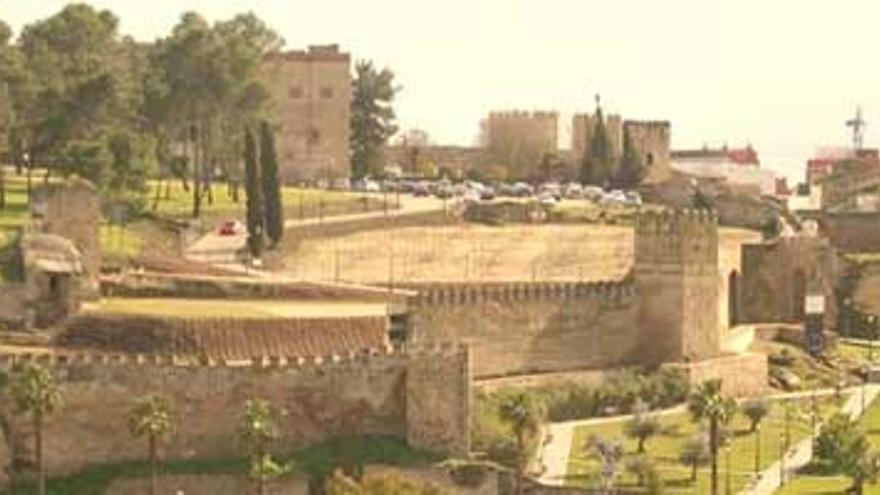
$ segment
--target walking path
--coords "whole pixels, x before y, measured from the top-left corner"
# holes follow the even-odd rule
[[[185,249],[185,257],[190,260],[221,265],[241,265],[240,253],[245,249],[247,238],[246,233],[235,235],[221,235],[211,230]],[[435,198],[418,198],[407,195],[400,198],[400,208],[387,210],[382,209],[368,212],[329,216],[321,218],[289,219],[285,221],[285,228],[289,229],[312,225],[323,225],[385,217],[391,218],[418,213],[442,210],[443,202]],[[397,200],[389,194],[389,204]]]
[[[551,423],[545,428],[545,440],[541,451],[540,460],[543,470],[539,480],[543,485],[562,486],[565,482],[575,428],[583,426],[615,422],[630,418],[632,415],[619,416]],[[763,471],[757,484],[742,493],[749,495],[770,495],[779,487],[779,461]],[[804,466],[811,458],[812,438],[802,441],[790,450],[790,455],[786,457],[786,471],[792,471]],[[842,392],[849,396],[841,410],[855,419],[861,416],[862,387],[853,387]],[[835,389],[822,389],[814,391],[804,391],[769,395],[767,399],[782,399],[805,398],[813,395],[822,396],[836,393]],[[880,394],[880,385],[868,385],[865,389],[865,405],[870,405]],[[687,411],[685,404],[656,412],[651,414],[664,415]]]

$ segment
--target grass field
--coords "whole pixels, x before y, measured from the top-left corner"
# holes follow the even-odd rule
[[[382,207],[381,201],[382,197],[373,195],[368,198],[360,194],[338,191],[284,187],[282,191],[282,201],[287,219],[318,217],[323,203],[324,215],[338,214],[341,209],[352,212],[375,210]],[[157,186],[161,188],[160,200],[154,213],[175,218],[192,218],[192,192],[184,190],[181,181],[171,181],[168,197],[165,195],[167,184],[151,180],[147,197],[147,209],[152,211],[153,200]],[[208,198],[203,195],[202,210],[204,216],[211,219],[230,218],[244,219],[245,211],[245,197],[243,189],[239,188],[239,201],[235,202],[229,192],[226,184],[219,183],[212,186],[213,203],[209,203]],[[390,205],[393,198],[389,197]]]
[[[255,318],[316,317],[340,317],[374,315],[381,316],[387,314],[385,305],[381,303],[368,303],[321,301],[302,301],[298,302],[273,300],[180,299],[144,298],[121,298],[111,297],[95,303],[87,303],[84,308],[89,311],[116,314],[197,318]]]
[[[282,455],[277,458],[290,469],[288,476],[299,477],[321,476],[331,473],[343,460],[352,459],[364,464],[378,464],[404,467],[428,465],[439,460],[434,454],[410,448],[398,439],[378,436],[341,437],[301,450]],[[49,478],[48,493],[58,495],[101,495],[114,480],[122,478],[142,478],[148,475],[148,464],[144,462],[122,462],[118,463],[93,466],[73,475]],[[161,465],[160,472],[166,474],[229,474],[244,476],[248,474],[248,461],[244,458],[228,458],[224,459],[198,459],[168,462]],[[33,495],[37,493],[34,483],[29,482],[17,485],[3,495]]]
[[[777,495],[797,495],[801,494],[818,495],[843,495],[851,483],[849,479],[843,476],[829,477],[798,476],[785,487],[777,491]],[[866,413],[859,421],[860,425],[866,432],[872,445],[876,449],[880,449],[880,401],[875,400],[869,407]],[[880,484],[872,484],[865,487],[864,495],[880,495]]]
[[[303,242],[297,251],[287,254],[285,266],[292,276],[315,280],[339,280],[355,282],[385,282],[392,276],[396,282],[443,281],[521,281],[532,280],[579,281],[621,279],[631,267],[633,256],[633,228],[625,226],[566,224],[486,226],[470,224],[465,225],[430,227],[412,227],[371,231],[327,239],[310,239]],[[722,229],[720,263],[739,266],[739,244],[755,238],[756,233],[734,229]]]
[[[698,473],[696,487],[690,479],[690,468],[683,465],[677,460],[682,444],[700,431],[700,426],[694,423],[685,411],[662,416],[663,434],[648,441],[647,452],[650,458],[654,460],[666,486],[666,493],[675,494],[709,493],[709,469],[703,466]],[[623,443],[627,457],[633,456],[636,451],[636,442],[625,437],[623,433],[625,421],[621,420],[596,425],[583,426],[575,430],[568,470],[568,484],[578,486],[596,486],[599,464],[587,451],[587,441],[593,434],[607,440],[618,439]],[[752,479],[755,464],[756,436],[748,431],[748,419],[738,413],[732,423],[733,439],[730,445],[730,469],[731,485],[735,493]],[[762,469],[770,465],[778,459],[785,429],[785,409],[779,401],[773,403],[770,415],[764,421],[760,430],[762,455],[760,462]],[[806,437],[810,430],[810,400],[792,402],[789,427],[790,439],[792,444]],[[820,415],[827,418],[837,407],[832,398],[820,399]],[[719,460],[719,486],[724,490],[727,473],[726,458],[723,450]],[[621,486],[635,486],[636,480],[633,475],[626,473],[619,479]]]

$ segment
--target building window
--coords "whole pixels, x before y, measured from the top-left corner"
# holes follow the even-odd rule
[[[289,98],[296,99],[302,98],[303,97],[303,93],[302,88],[298,86],[293,86],[295,87],[290,87],[288,90],[288,94]]]
[[[333,96],[333,91],[331,87],[327,86],[324,86],[320,88],[320,94],[321,98],[326,99],[332,98]]]

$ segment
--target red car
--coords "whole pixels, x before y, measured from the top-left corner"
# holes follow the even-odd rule
[[[242,230],[242,225],[240,221],[234,220],[227,220],[220,224],[217,231],[218,235],[223,236],[234,236],[239,234]]]

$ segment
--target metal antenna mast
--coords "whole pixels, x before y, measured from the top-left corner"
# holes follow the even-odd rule
[[[859,105],[856,112],[855,118],[851,119],[846,122],[846,126],[852,128],[853,132],[853,148],[857,151],[863,149],[864,132],[867,122],[863,119],[861,107]]]

